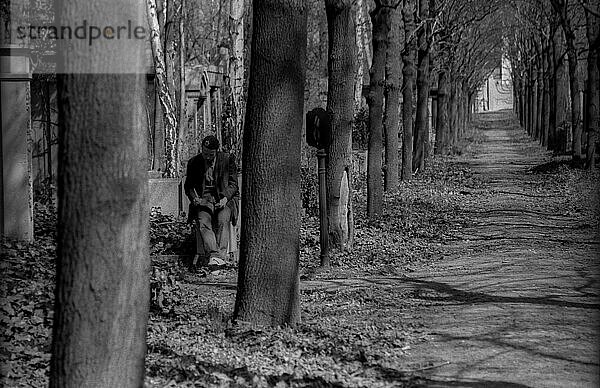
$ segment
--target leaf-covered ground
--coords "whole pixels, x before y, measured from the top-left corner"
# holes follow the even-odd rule
[[[222,271],[189,273],[183,262],[165,255],[186,255],[194,248],[190,230],[183,219],[175,219],[155,213],[151,215],[151,251],[153,255],[152,308],[148,328],[147,387],[194,387],[198,386],[253,387],[359,387],[420,386],[425,382],[421,372],[438,367],[434,364],[416,362],[409,357],[412,347],[428,343],[430,334],[420,316],[423,308],[433,303],[425,298],[414,298],[411,290],[387,285],[383,279],[402,278],[444,259],[446,244],[456,240],[458,232],[475,217],[464,211],[464,205],[481,184],[464,161],[478,151],[481,135],[475,133],[460,146],[461,155],[433,159],[425,172],[385,197],[385,212],[377,221],[366,220],[364,184],[355,194],[355,239],[353,252],[332,254],[330,271],[317,271],[319,256],[318,219],[304,216],[301,231],[301,267],[303,283],[301,292],[302,322],[295,328],[267,329],[230,324],[235,295],[235,262]],[[51,207],[35,204],[35,244],[2,241],[3,250],[0,316],[1,327],[0,380],[5,386],[46,386],[47,382],[52,314],[55,248],[55,215]],[[557,158],[532,173],[545,174],[540,192],[568,192],[564,206],[582,212],[590,199],[578,188],[587,186],[598,175],[571,169]],[[360,286],[353,286],[356,279],[362,279]],[[320,281],[325,286],[311,287]]]

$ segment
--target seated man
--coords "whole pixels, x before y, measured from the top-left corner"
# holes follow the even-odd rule
[[[199,231],[201,240],[196,242],[197,250],[192,265],[196,265],[202,247],[204,247],[204,252],[209,258],[209,266],[217,257],[222,260],[226,257],[229,238],[229,227],[230,221],[234,226],[237,222],[239,195],[237,173],[237,168],[234,156],[224,152],[218,152],[219,142],[215,136],[209,135],[203,139],[200,153],[189,160],[187,166],[187,171],[184,186],[185,193],[191,202],[189,210],[188,222],[194,222]]]

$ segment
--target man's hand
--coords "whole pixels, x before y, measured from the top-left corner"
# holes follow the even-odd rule
[[[192,205],[197,206],[199,206],[201,203],[201,199],[198,197],[194,197],[192,200]]]
[[[228,198],[226,197],[224,197],[216,204],[215,205],[216,208],[221,208],[225,207],[228,201]]]

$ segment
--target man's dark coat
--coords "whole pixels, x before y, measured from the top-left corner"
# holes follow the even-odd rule
[[[215,159],[214,170],[215,183],[218,195],[217,201],[227,196],[228,200],[227,206],[231,209],[231,220],[233,225],[236,225],[237,221],[239,201],[239,196],[237,168],[235,161],[235,157],[225,152],[217,152]],[[206,170],[207,165],[201,153],[188,160],[186,177],[184,185],[184,189],[185,193],[190,200],[194,197],[192,189],[196,190],[197,196],[201,198],[204,188]],[[193,221],[194,213],[192,208],[192,204],[190,204],[188,222]]]

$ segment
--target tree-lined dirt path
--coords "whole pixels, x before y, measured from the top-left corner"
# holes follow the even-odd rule
[[[414,365],[432,366],[418,371],[425,377],[427,387],[599,387],[599,279],[598,274],[599,242],[597,225],[592,225],[582,216],[580,207],[560,188],[570,182],[549,182],[543,170],[558,167],[547,163],[550,158],[537,143],[527,139],[522,130],[515,125],[509,112],[484,114],[480,118],[484,140],[475,156],[467,162],[480,184],[464,192],[465,200],[461,207],[469,222],[455,228],[453,241],[443,248],[443,257],[430,268],[395,278],[356,279],[304,282],[303,288],[383,287],[405,298],[403,302],[420,305],[402,318],[420,323],[424,338],[407,351],[407,358]]]
[[[439,262],[432,271],[412,275],[408,282],[417,284],[418,296],[435,302],[431,307],[425,308],[421,317],[431,335],[431,340],[413,348],[410,355],[418,359],[450,364],[431,370],[432,386],[478,386],[597,387],[599,383],[599,355],[598,351],[600,316],[598,267],[599,243],[597,227],[585,222],[564,192],[553,192],[559,184],[545,186],[543,174],[534,173],[548,158],[537,144],[523,139],[523,131],[511,124],[510,113],[482,114],[485,141],[477,155],[468,163],[483,184],[467,196],[463,209],[475,215],[474,222],[458,231],[456,243],[448,246],[448,257]]]

